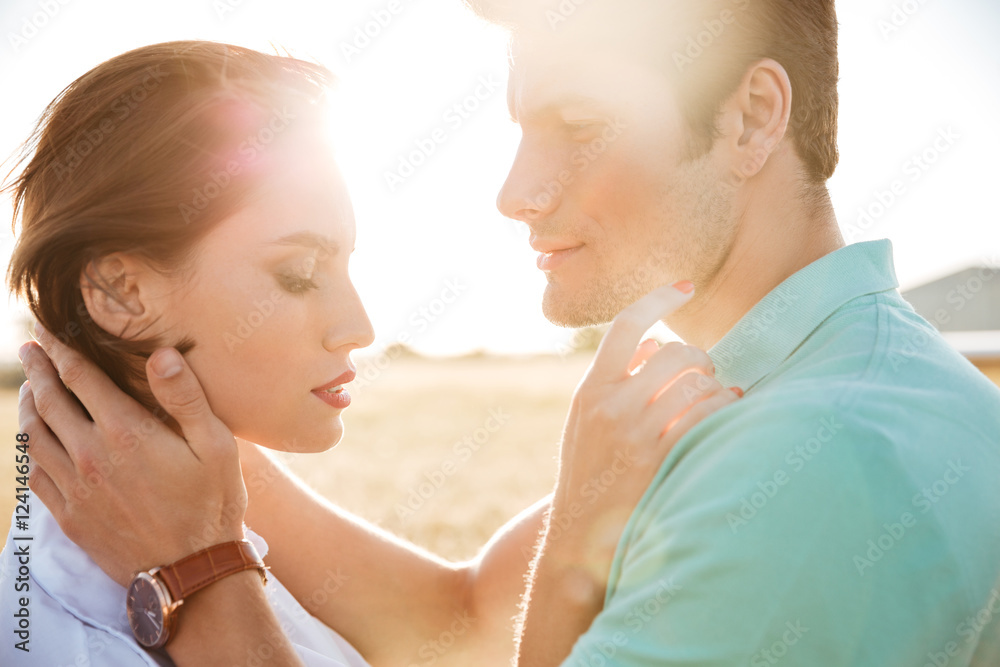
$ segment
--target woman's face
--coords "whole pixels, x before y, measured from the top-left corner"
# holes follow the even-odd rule
[[[331,155],[322,150],[307,150],[296,155],[253,204],[220,223],[200,242],[194,261],[179,287],[166,295],[162,314],[164,339],[176,342],[189,337],[196,345],[185,357],[199,378],[214,412],[236,436],[278,450],[304,452],[323,451],[338,443],[344,430],[340,415],[351,399],[343,386],[355,377],[350,352],[373,343],[373,329],[347,271],[355,240],[355,224],[350,199]]]

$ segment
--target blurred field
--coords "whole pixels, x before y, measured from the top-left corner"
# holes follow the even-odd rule
[[[512,359],[488,357],[447,360],[402,357],[395,360],[368,385],[353,389],[354,403],[344,416],[348,434],[336,449],[322,454],[283,455],[283,459],[315,489],[338,504],[451,560],[471,557],[502,523],[549,491],[554,478],[557,446],[572,392],[591,359],[587,353],[563,358]],[[14,504],[14,436],[17,432],[16,389],[0,390],[0,437],[6,443],[0,451],[0,530],[5,538]],[[493,434],[485,430],[491,411],[507,421]],[[981,369],[1000,385],[1000,363]],[[437,489],[426,476],[443,483]]]
[[[443,556],[454,559],[470,558],[500,525],[528,505],[548,493],[554,480],[557,446],[572,392],[585,370],[591,356],[584,354],[565,358],[512,359],[487,357],[446,360],[401,357],[395,360],[368,385],[351,391],[355,401],[345,414],[346,436],[337,448],[322,454],[285,455],[284,460],[316,490],[336,503]],[[14,504],[14,436],[17,432],[16,390],[1,390],[0,395],[0,436],[5,442],[0,459],[0,514],[5,538]],[[486,428],[491,411],[506,422],[492,434]],[[443,483],[436,489],[425,474]]]

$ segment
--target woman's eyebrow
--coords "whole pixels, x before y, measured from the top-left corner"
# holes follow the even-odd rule
[[[268,243],[267,245],[298,246],[317,249],[325,253],[330,256],[336,255],[341,248],[337,242],[326,236],[312,232],[297,232],[277,239]]]

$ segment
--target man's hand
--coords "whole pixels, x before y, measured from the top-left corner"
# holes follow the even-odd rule
[[[29,342],[19,352],[28,380],[20,392],[19,417],[21,431],[28,433],[34,464],[29,487],[49,507],[66,535],[82,548],[118,583],[126,585],[134,572],[173,562],[206,546],[242,538],[246,498],[234,437],[210,410],[197,379],[176,349],[157,350],[146,364],[149,383],[159,403],[174,420],[183,438],[128,396],[88,360],[58,342],[38,326],[35,333],[44,350]],[[232,664],[245,660],[248,647],[259,646],[265,637],[275,667],[302,666],[271,608],[257,573],[248,571],[227,577],[190,597],[179,611],[185,617],[165,649],[178,667]],[[67,386],[94,417],[90,421],[67,391]]]
[[[575,394],[563,436],[559,475],[548,525],[529,584],[518,652],[518,666],[539,667],[559,665],[602,608],[612,559],[625,525],[665,458],[676,442],[703,418],[740,398],[741,391],[723,388],[714,378],[714,366],[705,351],[675,342],[661,348],[654,342],[637,343],[644,332],[688,302],[692,294],[664,286],[629,307],[616,318]]]
[[[125,586],[136,571],[167,564],[213,544],[242,539],[246,497],[234,437],[211,412],[198,381],[179,353],[171,348],[157,350],[146,364],[152,392],[183,434],[183,438],[124,393],[89,360],[58,342],[53,336],[39,327],[35,332],[44,352],[36,343],[25,344],[19,353],[28,379],[20,392],[19,417],[21,431],[29,433],[34,466],[29,487],[48,507],[68,537],[84,549],[108,575]],[[90,412],[92,422],[67,391],[67,386]]]

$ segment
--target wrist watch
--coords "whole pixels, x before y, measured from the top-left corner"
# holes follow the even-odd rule
[[[170,640],[177,624],[177,610],[188,596],[232,574],[255,568],[259,569],[263,583],[267,582],[266,567],[253,544],[245,539],[217,545],[204,549],[171,564],[136,574],[127,588],[127,610],[130,626],[137,641],[146,648],[161,648]]]

